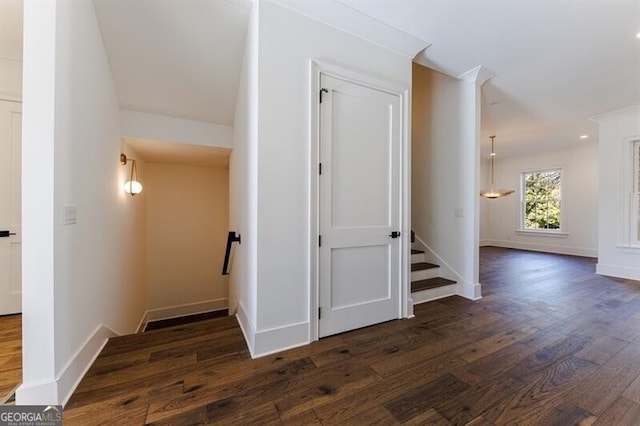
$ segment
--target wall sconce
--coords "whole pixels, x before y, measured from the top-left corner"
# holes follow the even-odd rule
[[[137,168],[135,159],[128,159],[124,153],[120,153],[120,162],[123,166],[127,164],[127,162],[132,162],[130,177],[130,179],[124,183],[123,187],[124,191],[132,196],[134,196],[142,191],[143,188],[141,183],[137,179]]]

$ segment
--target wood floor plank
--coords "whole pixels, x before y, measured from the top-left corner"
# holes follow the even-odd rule
[[[576,356],[600,365],[604,364],[614,356],[628,344],[628,342],[613,336],[606,335],[604,336],[598,337],[588,344],[582,349],[576,353]]]
[[[594,259],[485,247],[481,251],[481,279],[484,299],[472,301],[455,296],[415,306],[413,319],[392,321],[329,337],[298,348],[251,360],[235,317],[203,321],[111,340],[75,391],[64,411],[65,425],[106,424],[144,425],[228,424],[343,425],[374,424],[493,425],[638,425],[640,408],[640,283],[596,275]]]
[[[406,422],[432,408],[440,403],[449,399],[471,387],[467,384],[451,374],[446,374],[433,381],[409,391],[383,404],[395,418],[401,422]]]
[[[623,397],[618,397],[593,424],[595,426],[609,426],[613,425],[620,426],[637,426],[640,418],[640,405]]]
[[[538,330],[532,327],[525,326],[508,330],[477,341],[453,352],[457,356],[470,363],[481,358],[498,351],[515,343],[526,338]]]
[[[640,404],[640,373],[629,385],[622,393],[621,395],[626,398],[632,401]]]
[[[568,400],[588,410],[598,416],[614,402],[629,386],[640,373],[640,339],[629,344],[603,365],[599,368],[578,387]]]
[[[402,425],[407,426],[423,426],[427,425],[432,426],[448,426],[452,424],[443,417],[434,409],[429,409],[418,415],[402,423]]]
[[[563,403],[548,410],[539,418],[534,421],[536,422],[525,421],[521,424],[531,426],[543,424],[546,425],[554,425],[561,426],[568,425],[591,426],[598,418],[583,408],[573,404],[567,404]]]
[[[4,402],[4,398],[22,382],[22,315],[6,315],[0,317],[0,403]]]
[[[571,356],[565,358],[546,369],[528,376],[526,385],[514,394],[506,396],[499,409],[495,409],[490,413],[482,413],[486,418],[497,424],[518,424],[526,421],[534,424],[538,422],[538,418],[543,415],[546,410],[561,403],[568,394],[580,384],[582,380],[593,373],[597,369],[597,365],[576,357]]]

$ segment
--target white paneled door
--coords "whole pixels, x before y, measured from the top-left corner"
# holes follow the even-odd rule
[[[321,75],[320,131],[319,222],[320,232],[319,265],[319,300],[320,314],[318,335],[322,337],[394,319],[399,317],[400,271],[400,257],[401,241],[396,235],[400,230],[401,100],[399,96],[328,76]]]
[[[0,101],[0,315],[16,313],[21,312],[21,187],[21,102]]]

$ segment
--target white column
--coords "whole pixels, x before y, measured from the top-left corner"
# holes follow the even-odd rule
[[[462,80],[461,101],[461,144],[463,148],[463,153],[460,159],[461,186],[460,203],[460,214],[462,214],[463,237],[464,265],[460,272],[464,280],[463,285],[463,293],[466,298],[477,299],[481,297],[481,286],[479,282],[479,254],[480,232],[480,201],[479,197],[480,185],[480,152],[481,122],[481,86],[492,76],[484,67],[479,66],[458,77]]]
[[[53,0],[46,2],[24,2],[23,113],[22,164],[22,216],[23,236],[22,240],[23,314],[23,382],[16,395],[18,404],[55,404],[59,402],[55,379],[54,336],[54,145],[56,22],[57,2]]]

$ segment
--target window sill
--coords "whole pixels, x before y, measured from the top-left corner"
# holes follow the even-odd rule
[[[615,246],[617,247],[616,248],[620,249],[624,252],[633,253],[637,251],[640,251],[640,245],[628,244],[619,244]]]
[[[518,229],[514,232],[519,235],[540,236],[549,237],[564,238],[568,237],[569,233],[559,231],[555,230],[536,230],[522,229]]]

